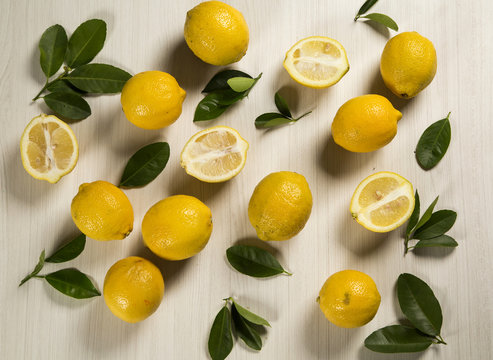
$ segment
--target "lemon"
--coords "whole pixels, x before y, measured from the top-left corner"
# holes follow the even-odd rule
[[[431,41],[416,32],[404,32],[394,37],[388,41],[382,53],[380,67],[381,74],[385,84],[394,94],[402,98],[411,98],[415,96],[429,85],[432,81],[436,73],[437,67],[437,58],[436,51]]]
[[[121,101],[122,107],[127,119],[132,123],[137,126],[144,129],[159,129],[170,125],[178,119],[182,111],[182,104],[186,96],[186,92],[179,85],[174,77],[167,73],[159,71],[146,71],[136,75],[127,81],[122,90],[121,97]]]
[[[182,150],[180,164],[188,174],[202,181],[212,183],[222,182],[230,179],[239,174],[245,165],[246,161],[247,152],[249,145],[235,129],[225,126],[216,126],[204,130],[197,133],[190,138]]]
[[[199,4],[187,12],[186,20],[184,30],[184,35],[186,42],[193,53],[203,61],[213,65],[227,65],[239,61],[246,53],[249,41],[249,32],[247,24],[241,12],[230,6],[220,1],[207,1]]]
[[[257,234],[260,239],[266,241],[273,240],[277,241],[290,239],[296,235],[303,229],[309,218],[312,207],[312,195],[307,182],[303,175],[287,171],[282,171],[269,174],[261,180],[254,190],[249,203],[248,210],[249,219]]]
[[[71,208],[72,219],[81,232],[93,239],[103,241],[123,239],[132,232],[134,216],[132,206],[129,200],[122,190],[111,184],[105,181],[97,181],[90,183],[84,183],[80,185],[78,192],[72,201]]]
[[[135,323],[144,320],[156,311],[162,300],[164,293],[164,281],[160,270],[153,264],[149,261],[143,258],[135,256],[131,256],[116,262],[108,271],[105,277],[103,289],[103,294],[106,304],[112,313],[120,319],[130,323]]]
[[[283,65],[291,77],[300,84],[313,88],[327,88],[337,83],[349,70],[349,64],[344,47],[336,40],[327,37],[317,36],[312,36],[299,41],[288,50]]]
[[[383,171],[372,175],[363,180],[356,189],[352,197],[350,205],[350,211],[354,219],[360,224],[369,230],[376,232],[388,232],[400,226],[409,219],[414,209],[415,202],[412,184],[407,180],[396,173]]]
[[[181,260],[192,257],[203,249],[207,244],[211,235],[212,229],[212,217],[210,209],[203,203],[195,197],[184,195],[175,195],[162,200],[153,205],[147,212],[144,217],[142,223],[142,233],[144,242],[151,251],[162,258],[169,260]]]
[[[336,143],[347,150],[354,152],[370,152],[378,149],[389,143],[395,136],[397,132],[397,122],[402,118],[402,114],[392,106],[392,104],[385,97],[378,95],[364,95],[349,100],[338,109],[332,124],[332,135],[335,142]]]
[[[25,129],[21,137],[20,144],[21,157],[24,168],[32,177],[52,183],[58,182],[60,178],[69,173],[74,169],[78,159],[78,144],[75,136],[71,128],[63,121],[52,115],[41,114],[31,120]]]
[[[362,272],[354,270],[343,270],[332,275],[327,279],[319,293],[319,305],[326,318],[335,325],[345,328],[353,328],[363,326],[372,320],[376,314],[380,305],[381,297],[375,283],[370,276]]]

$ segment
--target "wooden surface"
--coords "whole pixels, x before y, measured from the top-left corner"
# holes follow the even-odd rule
[[[225,297],[232,295],[271,322],[261,352],[255,355],[238,340],[229,359],[492,359],[492,269],[493,243],[489,229],[493,207],[491,141],[493,135],[491,106],[493,50],[492,1],[380,1],[373,10],[393,16],[402,31],[416,30],[434,42],[438,55],[438,73],[429,87],[411,102],[397,99],[384,87],[379,72],[379,57],[390,33],[381,27],[352,20],[363,0],[337,1],[227,1],[244,13],[251,32],[247,55],[232,67],[263,77],[247,98],[216,120],[197,125],[191,122],[204,85],[220,68],[204,64],[188,50],[182,35],[185,13],[199,1],[113,1],[109,0],[59,1],[0,0],[1,215],[0,288],[0,359],[206,359],[209,328]],[[96,61],[118,65],[134,74],[146,70],[162,70],[173,74],[188,93],[180,119],[169,128],[151,132],[136,128],[125,119],[118,95],[89,98],[93,116],[72,126],[80,144],[80,159],[74,171],[55,185],[33,179],[22,168],[18,144],[27,121],[48,109],[41,103],[29,102],[43,83],[37,47],[40,35],[49,26],[58,22],[71,32],[82,22],[93,17],[104,19],[108,25],[106,44]],[[68,209],[80,183],[102,179],[117,183],[129,156],[142,146],[158,140],[169,141],[172,155],[165,171],[145,188],[126,191],[135,210],[134,232],[125,240],[105,243],[89,240],[83,255],[66,266],[74,266],[91,275],[101,290],[106,271],[115,261],[130,255],[144,255],[162,269],[166,285],[164,301],[154,316],[139,324],[125,324],[110,313],[101,297],[79,301],[61,295],[40,280],[33,280],[18,289],[19,280],[32,269],[42,249],[49,253],[77,232]],[[392,170],[409,179],[418,188],[425,207],[439,194],[438,208],[456,209],[459,218],[451,233],[461,245],[455,250],[429,249],[403,256],[402,229],[383,235],[370,233],[351,220],[348,208],[353,191],[362,178],[380,170]],[[247,218],[247,203],[256,184],[268,173],[281,170],[297,171],[307,178],[314,196],[313,212],[303,232],[288,242],[259,244],[272,250],[294,275],[258,280],[237,273],[225,262],[225,249],[238,242],[259,243]],[[402,317],[395,296],[395,281],[401,272],[411,272],[428,282],[441,302],[444,317],[442,334],[449,346],[436,346],[421,354],[383,356],[364,349],[363,340],[369,333]],[[152,204],[172,194],[196,195],[213,210],[214,230],[208,246],[198,256],[183,262],[163,262],[144,248],[140,230],[143,215]],[[352,97],[374,92],[388,97],[403,114],[396,138],[386,147],[370,154],[351,154],[334,145],[328,129],[339,106]],[[240,175],[226,183],[214,185],[198,182],[179,167],[179,154],[187,139],[202,128],[221,124],[235,127],[250,144],[247,163]],[[315,300],[326,277],[342,269],[359,269],[375,279],[383,299],[376,318],[365,327],[349,330],[338,328],[326,321]],[[310,35],[325,35],[339,40],[347,50],[352,69],[334,88],[317,91],[293,83],[282,67],[285,52],[296,41]],[[446,156],[436,168],[427,173],[419,168],[412,154],[420,134],[429,124],[444,117],[451,110],[452,140]],[[298,113],[313,108],[313,113],[295,125],[264,132],[254,129],[255,116],[274,109],[273,93],[282,87]],[[47,273],[64,266],[46,265]]]

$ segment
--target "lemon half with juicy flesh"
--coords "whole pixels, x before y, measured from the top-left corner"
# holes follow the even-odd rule
[[[369,230],[376,232],[388,232],[395,229],[408,220],[414,209],[415,202],[412,184],[407,180],[398,174],[391,172],[379,172],[368,177],[359,184],[353,195],[350,206],[350,210],[353,217],[357,222]]]

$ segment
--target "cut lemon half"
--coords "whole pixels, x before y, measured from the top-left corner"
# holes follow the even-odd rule
[[[394,172],[379,172],[368,177],[361,182],[355,191],[351,200],[350,209],[352,216],[360,224],[369,230],[376,232],[387,232],[395,229],[401,225],[409,219],[414,209],[415,202],[412,184],[407,180]]]
[[[222,182],[230,179],[237,175],[244,167],[246,160],[246,155],[249,145],[247,141],[243,139],[235,129],[225,126],[215,126],[199,132],[190,138],[184,147],[181,154],[181,165],[188,174],[202,181],[212,183]]]
[[[78,144],[75,136],[71,128],[63,121],[52,115],[42,114],[32,119],[23,132],[20,143],[21,157],[24,168],[30,175],[37,179],[45,180],[51,183],[56,183],[62,177],[72,171],[76,164],[78,159]]]
[[[349,70],[349,65],[345,49],[338,41],[327,37],[316,36],[312,36],[299,41],[288,50],[283,64],[288,73],[294,80],[303,85],[314,88],[326,88],[331,86],[338,82]]]

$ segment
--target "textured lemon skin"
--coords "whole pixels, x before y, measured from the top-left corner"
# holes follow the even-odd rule
[[[111,184],[105,181],[97,181],[90,183],[84,183],[80,185],[79,191],[72,201],[71,206],[71,213],[73,221],[80,231],[89,237],[99,241],[120,240],[129,235],[133,228],[134,216],[132,206],[129,200],[122,190]]]
[[[150,130],[163,128],[172,124],[178,119],[182,111],[182,104],[186,96],[186,92],[179,85],[175,78],[171,75],[167,73],[159,71],[148,71],[137,74],[127,81],[122,90],[121,97],[121,101],[122,107],[127,119],[135,125],[141,128]]]
[[[156,311],[162,300],[164,293],[164,281],[160,270],[153,264],[149,261],[141,257],[131,256],[115,263],[108,271],[105,277],[103,289],[103,293],[106,304],[113,314],[124,321],[131,323],[135,323],[144,320]]]
[[[354,152],[369,152],[374,151],[390,143],[397,133],[397,123],[402,117],[402,113],[395,109],[390,102],[385,97],[378,95],[370,94],[361,96],[351,99],[341,106],[336,114],[332,123],[332,135],[335,142],[336,143],[347,150]]]
[[[319,305],[326,318],[335,325],[345,328],[353,328],[363,326],[372,320],[376,314],[380,304],[381,298],[375,283],[371,277],[359,271],[353,270],[344,270],[334,274],[327,279],[319,293]]]
[[[187,13],[184,31],[184,35],[186,42],[193,53],[203,61],[210,64],[219,66],[226,65],[239,61],[247,52],[249,40],[249,32],[247,24],[241,12],[230,6],[220,1],[208,1],[199,4],[189,11]]]
[[[195,197],[184,195],[175,195],[162,200],[158,202],[149,209],[145,215],[142,222],[142,232],[144,243],[152,252],[161,257],[168,260],[182,260],[194,256],[206,246],[209,240],[213,228],[211,211],[207,206]]]
[[[287,240],[298,234],[304,227],[310,216],[313,202],[312,195],[305,177],[294,172],[284,171],[269,174],[261,180],[254,190],[249,203],[248,210],[249,220],[256,231],[259,239],[266,241],[278,241]]]
[[[411,98],[415,96],[429,85],[432,81],[436,73],[437,67],[437,58],[436,51],[431,41],[416,32],[405,32],[397,35],[388,41],[382,53],[380,67],[381,74],[385,84],[394,94],[402,98]]]

